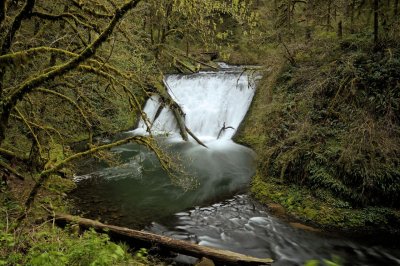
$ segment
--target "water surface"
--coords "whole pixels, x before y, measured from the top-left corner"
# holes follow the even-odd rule
[[[192,75],[172,75],[165,78],[170,94],[182,108],[185,113],[186,124],[209,148],[204,148],[193,141],[185,142],[180,139],[176,123],[170,110],[162,107],[159,97],[154,96],[149,99],[144,110],[147,114],[152,131],[161,135],[157,139],[160,145],[175,159],[180,162],[181,168],[194,177],[197,185],[194,190],[186,191],[172,183],[170,178],[161,168],[154,154],[145,148],[134,144],[126,144],[111,150],[121,158],[118,166],[108,166],[91,160],[82,165],[82,174],[76,178],[78,187],[72,196],[76,199],[78,211],[86,217],[98,219],[104,222],[138,229],[142,229],[208,246],[226,249],[258,257],[270,257],[276,260],[275,265],[302,265],[309,259],[329,259],[334,255],[340,256],[349,265],[400,265],[399,247],[384,247],[376,243],[362,243],[348,239],[318,234],[294,228],[285,222],[274,217],[261,206],[245,195],[237,195],[245,191],[255,170],[255,155],[253,151],[237,144],[231,140],[245,115],[254,94],[254,79],[240,68],[225,67],[220,72],[205,72]],[[124,134],[146,134],[147,126],[142,120],[138,129]],[[177,261],[194,263],[193,259],[183,256],[178,256]]]

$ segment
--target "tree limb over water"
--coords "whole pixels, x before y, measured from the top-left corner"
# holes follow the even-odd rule
[[[66,223],[74,223],[86,229],[91,228],[111,234],[119,238],[147,244],[153,246],[155,245],[168,250],[199,258],[206,257],[216,262],[226,265],[270,265],[274,261],[269,258],[257,258],[229,251],[203,246],[186,241],[173,239],[168,237],[142,231],[139,231],[113,225],[109,225],[93,220],[65,214],[55,214],[53,218],[59,223],[65,224]]]

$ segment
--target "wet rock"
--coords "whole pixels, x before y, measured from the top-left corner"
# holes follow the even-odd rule
[[[279,204],[271,203],[272,204],[268,204],[269,209],[271,213],[277,216],[282,217],[286,215],[286,212],[283,206]]]
[[[215,266],[214,262],[211,260],[207,258],[203,257],[196,265],[197,266]]]

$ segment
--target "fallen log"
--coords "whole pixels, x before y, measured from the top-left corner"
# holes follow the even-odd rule
[[[180,129],[180,133],[184,141],[189,141],[188,134],[187,130],[186,129],[185,122],[181,110],[180,112],[180,107],[179,109],[175,106],[170,106],[170,110],[171,109],[176,120],[177,124]]]
[[[181,136],[184,141],[189,141],[188,134],[193,137],[194,140],[199,144],[207,148],[207,147],[200,139],[196,137],[194,133],[185,125],[185,121],[184,117],[185,115],[182,109],[179,105],[180,104],[176,103],[167,90],[171,91],[169,88],[168,84],[167,84],[164,79],[164,87],[161,87],[157,88],[159,95],[166,106],[170,106],[169,107],[173,114],[177,122],[178,128],[179,126]]]
[[[261,259],[221,249],[212,248],[181,240],[177,240],[164,236],[117,226],[104,224],[100,222],[93,220],[65,214],[55,214],[54,218],[57,222],[78,224],[81,228],[93,228],[97,230],[116,235],[126,238],[146,243],[170,250],[171,251],[199,258],[205,257],[212,260],[218,264],[231,265],[270,265],[274,260],[267,258]]]
[[[168,106],[172,112],[174,116],[178,126],[183,140],[187,141],[189,140],[187,131],[186,131],[184,119],[183,114],[183,112],[178,104],[176,103],[168,92],[167,88],[168,88],[166,83],[164,80],[164,84],[156,84],[155,88],[157,89],[158,94],[160,97],[165,106]]]
[[[206,148],[208,148],[201,140],[197,138],[193,132],[187,127],[185,125],[185,128],[187,132],[191,137],[192,135],[192,138],[196,140],[196,142]]]

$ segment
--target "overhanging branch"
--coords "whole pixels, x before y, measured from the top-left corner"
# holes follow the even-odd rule
[[[21,116],[21,118],[23,122],[29,130],[39,150],[39,154],[41,158],[42,156],[42,147],[36,134],[25,117],[19,110],[18,108],[15,108],[15,110],[17,113],[20,118]]]
[[[78,24],[86,28],[93,30],[98,31],[96,26],[95,25],[91,25],[81,20],[75,15],[71,13],[52,14],[41,11],[34,11],[28,16],[31,17],[37,17],[43,19],[52,21],[65,20],[69,18],[72,19]]]
[[[8,52],[11,46],[11,45],[16,33],[19,29],[23,20],[27,17],[32,10],[35,4],[35,0],[27,0],[25,4],[21,10],[17,15],[14,20],[4,39],[2,43],[0,54],[2,55]]]
[[[68,102],[77,109],[80,114],[85,122],[88,131],[89,139],[89,143],[92,143],[92,139],[93,135],[92,130],[92,126],[82,109],[81,109],[77,103],[67,96],[58,92],[42,88],[40,88],[36,91],[39,91],[45,93],[54,95],[59,97],[67,101]]]
[[[113,30],[117,24],[123,17],[128,11],[137,6],[137,4],[142,0],[132,0],[127,3],[117,10],[113,18],[105,30],[101,33],[99,37],[83,50],[78,56],[63,64],[47,72],[24,82],[6,97],[6,101],[4,105],[4,110],[3,116],[7,114],[23,96],[42,84],[66,73],[77,67],[80,63],[84,61],[93,55],[104,41],[110,36]]]
[[[85,151],[74,154],[65,159],[54,164],[52,168],[42,171],[38,176],[35,184],[31,190],[24,204],[25,208],[24,212],[17,220],[16,226],[19,226],[20,222],[26,217],[28,212],[32,206],[37,194],[38,194],[39,190],[45,183],[51,174],[53,174],[64,167],[67,164],[71,162],[84,156],[90,155],[100,151],[110,149],[113,147],[128,143],[133,141],[139,144],[144,145],[156,152],[157,155],[158,153],[157,149],[152,144],[150,139],[145,137],[139,136],[135,136],[104,145],[93,147]],[[160,160],[162,167],[168,167],[165,163]]]

